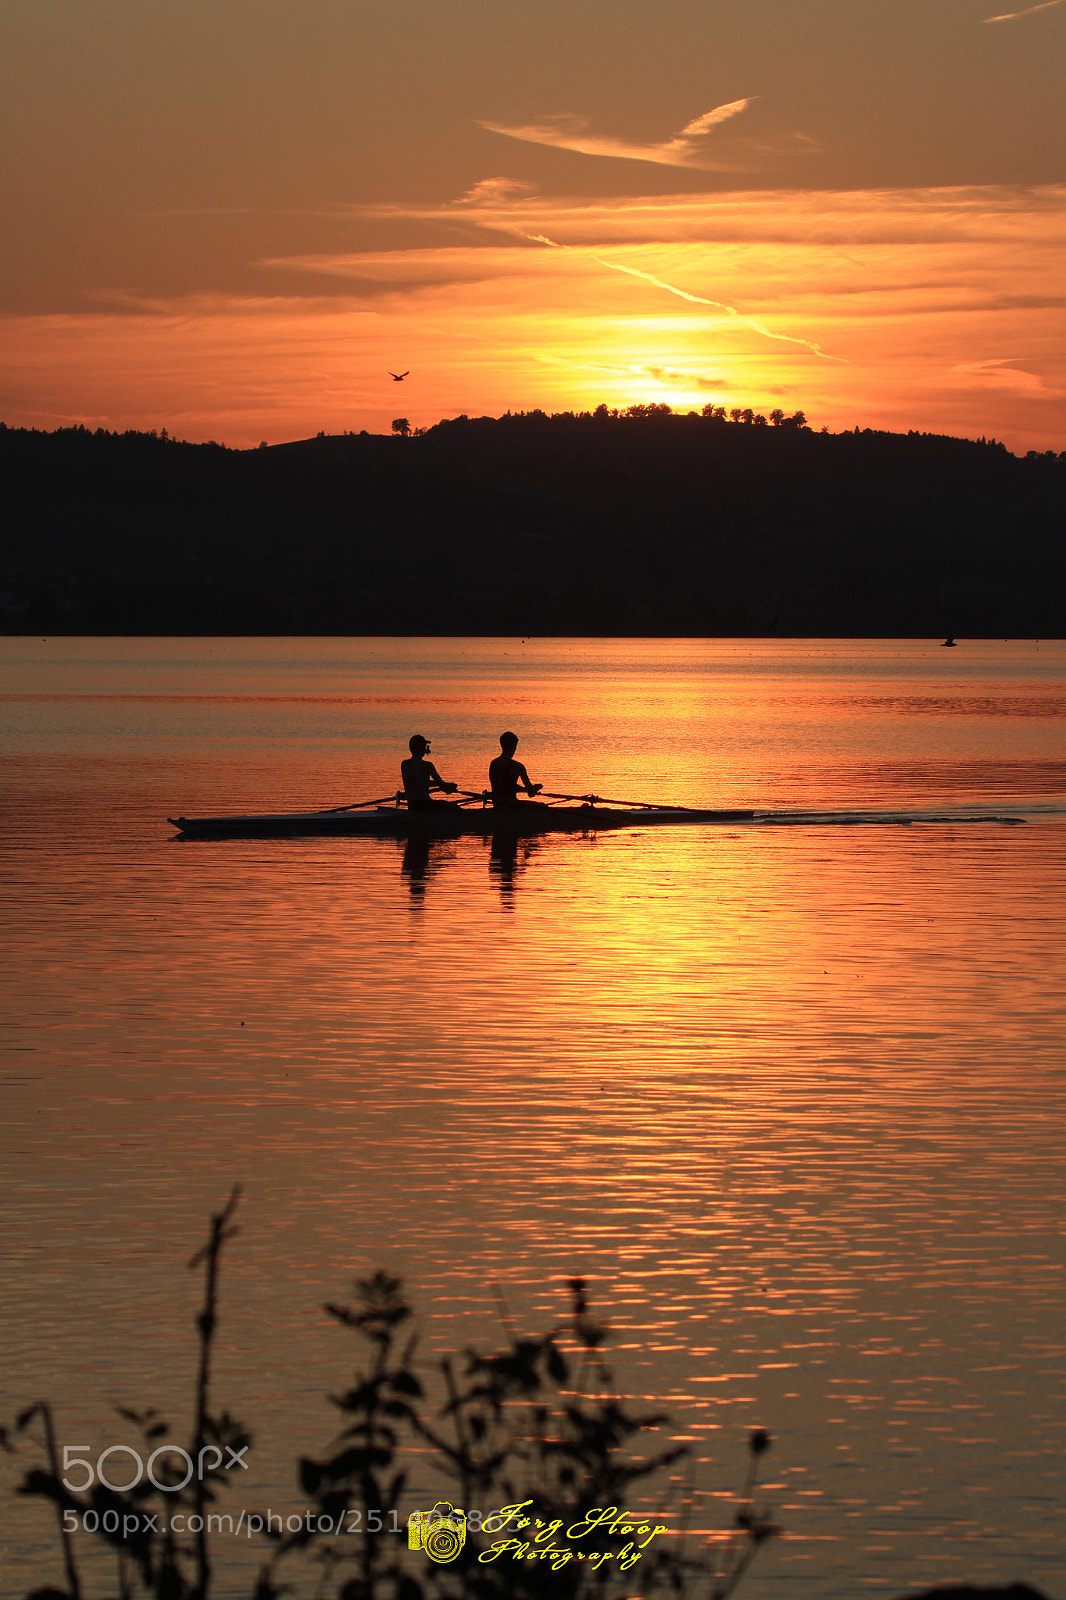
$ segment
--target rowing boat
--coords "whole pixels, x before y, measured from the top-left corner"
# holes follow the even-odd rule
[[[976,811],[966,807],[946,811],[941,808],[885,811],[877,809],[798,810],[706,809],[606,800],[593,796],[549,796],[575,803],[560,805],[520,801],[514,808],[496,809],[486,803],[473,808],[468,801],[482,802],[481,795],[467,794],[465,803],[436,804],[430,811],[415,811],[378,801],[314,812],[167,818],[182,838],[223,838],[331,835],[406,838],[446,838],[462,835],[535,835],[556,832],[580,833],[652,825],[713,825],[757,822],[761,825],[835,826],[992,823],[1012,826],[1024,822],[1024,817]]]
[[[277,814],[166,818],[183,838],[279,837],[305,835],[381,836],[391,837],[520,834],[526,835],[559,832],[586,832],[638,826],[727,824],[754,820],[754,810],[697,809],[659,805],[635,806],[597,804],[591,799],[575,805],[521,804],[501,810],[488,806],[475,809],[438,803],[428,812],[382,805],[359,809]]]

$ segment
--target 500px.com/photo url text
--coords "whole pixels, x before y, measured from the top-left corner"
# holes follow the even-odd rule
[[[91,1508],[84,1510],[65,1509],[63,1513],[64,1531],[71,1533],[78,1532],[120,1534],[124,1539],[151,1532],[229,1534],[250,1537],[260,1533],[273,1534],[306,1532],[340,1536],[383,1532],[400,1533],[404,1531],[395,1508],[386,1512],[375,1508],[353,1508],[335,1516],[308,1509],[302,1512],[278,1513],[273,1511],[228,1513],[120,1513],[113,1509],[99,1512]],[[474,1509],[465,1515],[471,1531],[502,1532],[509,1519],[499,1511],[487,1513]]]
[[[149,1533],[200,1534],[227,1534],[250,1538],[256,1535],[306,1532],[333,1535],[353,1535],[364,1531],[361,1510],[353,1510],[335,1517],[309,1510],[302,1513],[281,1514],[272,1511],[228,1513],[120,1513],[113,1509],[98,1513],[94,1508],[80,1511],[68,1509],[63,1511],[64,1532],[106,1533],[128,1539]],[[371,1510],[367,1515],[367,1529],[372,1532],[384,1531],[398,1533],[402,1531],[395,1510],[386,1514],[392,1521],[387,1527],[381,1513]],[[369,1520],[377,1517],[376,1525]]]

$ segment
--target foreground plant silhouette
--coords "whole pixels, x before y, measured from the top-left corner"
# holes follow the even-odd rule
[[[227,1476],[222,1469],[223,1453],[238,1455],[251,1444],[251,1435],[226,1412],[215,1414],[210,1407],[211,1353],[217,1321],[219,1267],[223,1245],[239,1231],[230,1225],[241,1194],[236,1186],[223,1210],[211,1218],[208,1240],[188,1263],[189,1269],[205,1266],[204,1302],[196,1319],[199,1347],[195,1391],[193,1435],[185,1455],[201,1467],[179,1488],[183,1475],[171,1464],[161,1464],[157,1479],[170,1487],[162,1491],[140,1473],[129,1490],[114,1490],[97,1481],[85,1492],[72,1492],[62,1481],[67,1472],[84,1463],[59,1464],[52,1407],[45,1401],[26,1407],[16,1419],[14,1434],[23,1434],[38,1424],[50,1470],[30,1469],[17,1491],[20,1495],[47,1499],[56,1506],[67,1586],[64,1590],[48,1587],[33,1590],[26,1600],[82,1600],[82,1590],[74,1554],[72,1531],[63,1513],[74,1514],[76,1526],[84,1527],[84,1513],[95,1513],[96,1536],[116,1552],[119,1600],[130,1600],[139,1591],[163,1600],[209,1600],[212,1575],[206,1516]],[[118,1406],[117,1413],[139,1429],[147,1456],[164,1449],[171,1428],[153,1408],[139,1412]],[[170,1525],[178,1512],[198,1519],[199,1529],[188,1540],[176,1537]],[[0,1445],[12,1449],[11,1434],[0,1428]],[[161,1526],[157,1531],[146,1524],[153,1514]]]
[[[520,1338],[503,1315],[508,1346],[492,1357],[467,1349],[460,1371],[451,1357],[439,1362],[445,1403],[431,1411],[414,1364],[417,1336],[399,1336],[412,1315],[399,1280],[380,1272],[356,1283],[357,1305],[325,1308],[369,1346],[367,1362],[346,1391],[331,1398],[344,1423],[323,1458],[299,1461],[299,1482],[307,1512],[297,1533],[263,1533],[272,1546],[248,1600],[279,1600],[306,1561],[320,1568],[316,1594],[338,1600],[594,1600],[619,1586],[620,1559],[625,1593],[692,1595],[698,1600],[728,1600],[762,1544],[779,1530],[754,1502],[758,1467],[771,1439],[761,1428],[749,1436],[749,1467],[731,1531],[717,1550],[688,1554],[652,1536],[633,1562],[634,1542],[626,1533],[597,1529],[590,1546],[609,1553],[599,1566],[575,1557],[529,1558],[552,1542],[551,1525],[563,1550],[575,1544],[565,1533],[593,1508],[625,1510],[630,1487],[686,1456],[684,1447],[633,1455],[638,1436],[668,1420],[663,1413],[630,1413],[616,1394],[601,1352],[609,1331],[590,1314],[584,1279],[570,1279],[571,1309],[567,1318],[538,1339]],[[119,1600],[211,1600],[212,1574],[207,1512],[222,1481],[221,1454],[245,1449],[251,1437],[237,1422],[210,1410],[211,1351],[216,1327],[219,1263],[239,1197],[236,1189],[189,1266],[205,1266],[205,1297],[197,1322],[200,1346],[191,1460],[216,1453],[217,1465],[179,1488],[161,1490],[147,1481],[122,1492],[95,1485],[88,1493],[74,1493],[63,1485],[51,1409],[44,1402],[27,1408],[16,1421],[16,1435],[39,1424],[49,1468],[29,1470],[17,1492],[50,1500],[57,1509],[67,1588],[36,1588],[25,1600],[84,1600],[65,1513],[97,1512],[97,1536],[116,1552]],[[400,1453],[415,1446],[419,1465],[452,1480],[455,1504],[467,1510],[522,1506],[503,1531],[484,1530],[471,1510],[466,1543],[447,1566],[406,1554],[404,1498],[409,1476]],[[169,1433],[155,1411],[120,1413],[138,1426],[150,1453]],[[183,1540],[169,1530],[179,1509],[198,1530]],[[158,1513],[161,1531],[143,1528],[148,1510]],[[420,1510],[440,1496],[419,1486]],[[649,1514],[643,1528],[662,1526]]]

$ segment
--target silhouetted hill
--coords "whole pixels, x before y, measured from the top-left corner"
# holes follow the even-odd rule
[[[1066,455],[1015,457],[993,442],[865,431],[835,435],[640,408],[651,414],[455,419],[413,437],[344,435],[246,451],[180,443],[150,434],[0,429],[5,534],[0,564],[0,628],[9,633],[441,633],[936,636],[1057,636],[1063,633]]]

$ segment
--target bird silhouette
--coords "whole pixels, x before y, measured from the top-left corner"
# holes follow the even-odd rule
[[[394,381],[399,382],[403,381],[409,373],[409,369],[401,374],[397,374],[390,371],[390,375]]]

